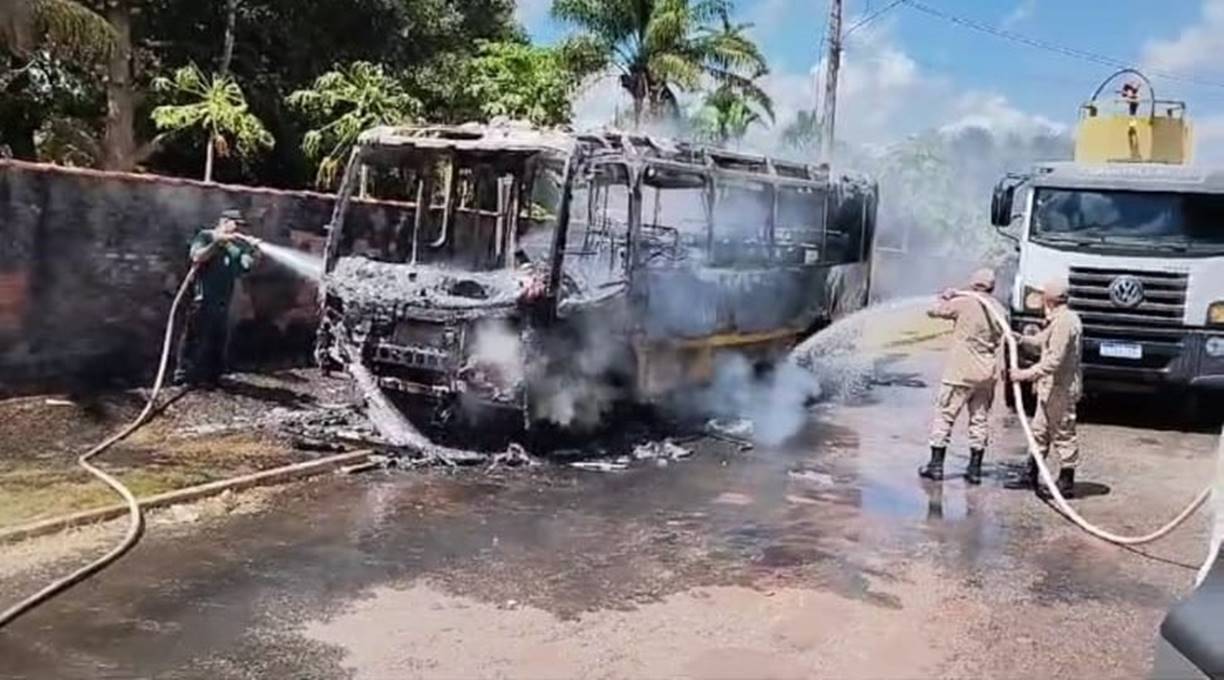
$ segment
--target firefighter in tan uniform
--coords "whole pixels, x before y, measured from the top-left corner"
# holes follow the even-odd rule
[[[1030,368],[1013,371],[1010,377],[1017,382],[1036,382],[1037,408],[1031,424],[1036,442],[1052,472],[1057,474],[1058,489],[1064,497],[1070,497],[1074,488],[1075,470],[1080,460],[1076,429],[1077,404],[1082,394],[1081,355],[1082,325],[1079,316],[1067,306],[1068,284],[1062,280],[1049,282],[1042,288],[1047,326],[1035,335],[1018,337],[1022,347],[1039,350],[1041,354],[1039,362]],[[1038,481],[1035,463],[1031,462],[1019,486],[1031,485],[1044,497],[1049,493]]]
[[[987,311],[976,297],[963,295],[953,289],[943,293],[935,306],[928,311],[929,317],[953,320],[953,343],[942,380],[930,437],[931,459],[919,472],[920,477],[937,481],[944,479],[943,465],[952,429],[961,412],[967,410],[970,459],[965,475],[966,482],[974,485],[981,484],[982,464],[989,438],[990,413],[1002,364],[1001,350],[1004,330]],[[999,312],[1005,314],[1001,305],[991,297],[995,284],[995,273],[988,268],[974,272],[970,280],[970,290],[980,294]]]

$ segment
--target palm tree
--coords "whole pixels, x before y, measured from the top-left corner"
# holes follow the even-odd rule
[[[724,146],[731,142],[737,142],[743,138],[753,124],[764,124],[765,118],[754,107],[748,97],[729,86],[723,86],[708,95],[692,121],[697,136],[700,140]]]
[[[621,86],[632,97],[634,123],[640,125],[644,112],[656,118],[666,111],[676,113],[677,93],[698,90],[709,80],[746,87],[756,78],[767,72],[765,60],[755,45],[744,34],[745,25],[734,26],[729,23],[730,0],[554,0],[552,11],[554,16],[577,27],[579,32],[564,42],[563,49],[587,73],[611,69],[618,73]],[[721,26],[710,26],[714,21],[721,21]]]
[[[289,95],[287,103],[305,114],[319,125],[304,136],[303,149],[310,158],[320,161],[316,180],[320,186],[330,186],[361,132],[374,126],[403,124],[411,121],[420,111],[420,102],[406,91],[401,81],[387,74],[382,66],[364,62],[356,62],[347,67],[334,70],[319,77],[310,89],[300,90]]]
[[[272,148],[275,140],[255,115],[250,112],[242,90],[232,78],[224,75],[205,76],[193,65],[176,70],[172,79],[161,77],[154,80],[153,87],[155,91],[172,94],[188,100],[185,104],[159,106],[152,111],[152,118],[158,129],[174,132],[186,130],[202,130],[207,136],[204,181],[211,183],[215,154],[227,155],[230,145],[229,137],[233,138],[237,152],[241,155],[249,155],[261,148]]]
[[[116,43],[115,31],[104,17],[91,10],[81,3],[70,0],[2,0],[0,4],[0,47],[17,57],[28,58],[36,49],[47,49],[57,56],[79,62],[98,62],[109,56]]]
[[[822,129],[820,117],[815,110],[801,110],[796,113],[795,118],[782,129],[781,141],[786,147],[806,155],[819,148],[822,138]]]
[[[737,99],[747,106],[764,112],[771,122],[775,119],[772,99],[759,84],[760,79],[768,75],[767,61],[759,48],[746,34],[753,25],[749,23],[733,24],[730,20],[728,5],[718,10],[719,20],[717,27],[701,27],[701,41],[708,47],[702,48],[712,54],[710,76],[716,85],[715,92],[718,98],[728,101]]]

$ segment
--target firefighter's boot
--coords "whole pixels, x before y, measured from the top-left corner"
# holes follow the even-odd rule
[[[918,473],[920,477],[934,481],[942,481],[944,478],[944,464],[946,453],[946,447],[933,447],[931,449],[931,456],[929,462],[924,466],[919,468]]]
[[[1005,484],[1005,488],[1009,489],[1026,490],[1036,489],[1039,483],[1036,463],[1030,456],[1028,460],[1028,464],[1023,473],[1019,476]]]
[[[1070,468],[1062,468],[1056,482],[1059,493],[1064,499],[1072,499],[1074,496],[1075,482],[1075,470]],[[1052,495],[1044,484],[1040,484],[1037,490],[1038,495],[1044,500],[1048,500],[1052,499]]]
[[[981,449],[970,449],[970,460],[964,476],[966,483],[973,485],[980,485],[982,480],[982,467],[985,451]]]

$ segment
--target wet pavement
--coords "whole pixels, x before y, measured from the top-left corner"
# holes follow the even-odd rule
[[[263,512],[152,532],[124,562],[0,633],[0,678],[488,677],[1136,677],[1144,674],[1162,611],[1188,588],[1207,541],[1202,517],[1168,540],[1141,551],[1112,547],[1088,538],[1026,493],[1001,488],[1007,466],[1022,460],[1018,427],[999,409],[990,480],[976,489],[956,477],[939,486],[917,480],[938,358],[921,352],[889,361],[866,394],[848,404],[817,406],[801,433],[780,446],[747,451],[719,441],[701,441],[691,459],[604,474],[556,466],[519,469],[394,472],[330,478],[285,488]],[[1145,531],[1180,508],[1214,469],[1212,434],[1088,424],[1083,429],[1088,458],[1081,477],[1106,493],[1077,501],[1085,514],[1118,531]],[[50,573],[42,567],[3,580],[0,596],[8,601]],[[963,454],[950,460],[951,473],[965,463]]]

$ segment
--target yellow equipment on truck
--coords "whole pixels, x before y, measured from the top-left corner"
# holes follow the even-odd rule
[[[992,223],[1001,228],[1018,224],[1018,231],[1003,232],[1019,242],[1019,264],[1011,296],[1012,317],[1016,331],[1034,333],[1041,322],[1040,282],[1061,277],[1070,283],[1070,305],[1084,321],[1084,366],[1086,386],[1092,391],[1168,391],[1187,397],[1188,408],[1193,411],[1203,390],[1224,389],[1224,170],[1191,165],[1192,133],[1184,102],[1157,99],[1148,80],[1139,71],[1122,70],[1108,78],[1082,107],[1073,162],[1039,163],[1024,175],[1008,175],[996,186],[991,207]],[[1117,99],[1102,99],[1106,86],[1123,79]]]
[[[1188,164],[1192,159],[1193,145],[1191,125],[1185,116],[1186,106],[1183,101],[1155,99],[1154,95],[1144,99],[1137,83],[1127,81],[1119,91],[1119,99],[1103,103],[1099,97],[1112,78],[1100,85],[1090,100],[1082,105],[1076,133],[1075,163],[1082,164],[1125,163],[1143,163]],[[1146,84],[1146,78],[1136,71],[1124,71],[1117,75],[1132,74]]]

